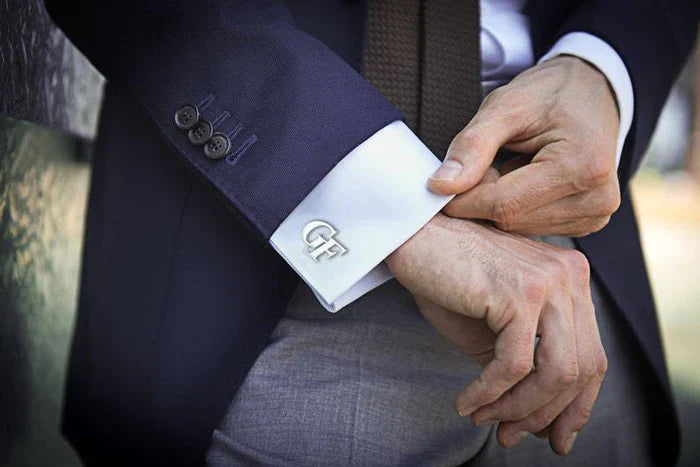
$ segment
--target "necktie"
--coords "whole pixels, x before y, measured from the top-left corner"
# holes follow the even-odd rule
[[[453,137],[467,124],[478,108],[482,98],[481,83],[479,0],[369,0],[363,67],[363,75],[404,113],[407,123],[438,157],[443,157]]]

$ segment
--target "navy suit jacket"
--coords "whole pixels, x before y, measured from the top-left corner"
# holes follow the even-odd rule
[[[95,154],[85,242],[79,307],[66,393],[64,432],[87,463],[200,464],[212,432],[280,317],[299,278],[266,244],[281,221],[348,152],[386,124],[403,117],[360,73],[366,2],[347,0],[205,0],[193,1],[45,0],[49,13],[72,41],[108,79]],[[607,41],[621,56],[631,76],[635,93],[634,119],[619,171],[623,189],[637,168],[669,89],[691,48],[699,10],[694,0],[578,0],[572,1],[532,0],[528,5],[536,56],[542,55],[560,36],[573,31],[588,31]],[[597,275],[625,317],[640,352],[639,367],[649,375],[649,393],[655,396],[654,444],[659,462],[676,459],[678,436],[657,322],[629,197],[625,193],[620,210],[603,231],[578,241]],[[232,155],[219,161],[209,160],[174,123],[173,115],[182,104],[197,104],[214,97],[202,115],[211,121],[226,111],[231,116],[219,125],[222,132],[234,134]]]

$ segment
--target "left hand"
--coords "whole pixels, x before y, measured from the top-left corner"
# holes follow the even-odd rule
[[[587,402],[578,401],[558,415],[541,409],[530,412],[524,408],[532,398],[520,388],[508,391],[496,401],[480,408],[471,414],[472,422],[479,427],[497,423],[496,436],[497,442],[506,449],[516,446],[529,434],[548,440],[553,451],[560,455],[566,455],[570,453],[583,423],[572,421],[576,417],[583,417],[584,423],[590,415],[604,370],[601,370],[594,389],[585,389]],[[413,296],[418,308],[430,324],[471,359],[483,367],[487,366],[495,357],[497,335],[490,328],[485,320],[474,319],[449,310],[419,296]],[[535,360],[542,364],[543,357],[535,351]],[[564,389],[555,399],[561,399],[569,391]],[[467,393],[464,389],[458,396],[458,400]]]
[[[491,220],[499,229],[527,235],[551,235],[582,236],[602,229],[619,206],[620,196],[615,161],[619,119],[615,97],[604,75],[596,68],[581,59],[571,56],[558,56],[523,72],[508,84],[489,93],[472,121],[453,140],[444,163],[429,180],[429,189],[440,194],[459,194],[445,207],[445,213],[454,217]],[[532,159],[504,174],[499,174],[491,165],[496,153],[502,147],[522,154],[535,154]]]
[[[549,438],[552,449],[560,455],[570,452],[577,433],[587,422],[607,368],[607,362],[598,329],[590,291],[588,262],[582,254],[574,250],[567,250],[503,232],[482,223],[455,219],[438,214],[412,237],[388,256],[386,262],[398,281],[412,293],[419,309],[432,325],[470,357],[484,366],[483,372],[459,393],[456,400],[457,411],[463,416],[471,415],[476,424],[500,422],[497,432],[499,442],[506,447],[517,445],[528,433],[540,433]],[[535,350],[537,334],[541,338]]]

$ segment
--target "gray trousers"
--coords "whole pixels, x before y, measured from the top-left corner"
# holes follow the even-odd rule
[[[638,366],[639,356],[627,330],[593,281],[593,296],[603,343],[609,359],[609,369],[589,423],[580,431],[573,452],[562,458],[551,452],[547,441],[530,436],[513,449],[502,449],[496,441],[495,427],[476,428],[468,418],[459,418],[454,408],[455,395],[481,371],[429,325],[418,311],[409,293],[395,281],[390,281],[334,315],[324,310],[306,286],[300,286],[266,349],[262,352],[233,400],[220,427],[215,431],[206,457],[209,465],[334,466],[354,465],[367,466],[451,466],[456,465],[569,466],[650,465],[650,419]],[[551,243],[572,247],[570,239],[547,239]]]

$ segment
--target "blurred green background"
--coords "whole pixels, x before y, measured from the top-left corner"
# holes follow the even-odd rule
[[[49,23],[38,0],[11,0],[0,3],[0,109],[0,120],[0,466],[74,466],[80,462],[59,434],[59,420],[67,355],[76,305],[84,218],[90,173],[88,160],[89,140],[94,134],[103,80]],[[673,384],[679,405],[683,436],[681,465],[700,465],[700,275],[700,60],[695,56],[682,75],[666,107],[650,149],[645,167],[632,183],[647,261],[657,302]]]

